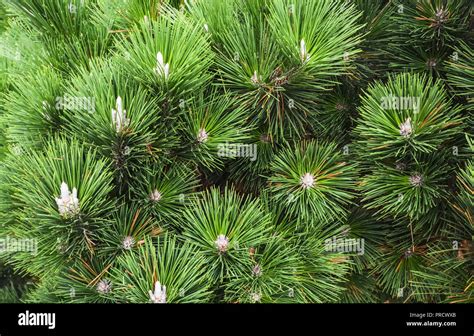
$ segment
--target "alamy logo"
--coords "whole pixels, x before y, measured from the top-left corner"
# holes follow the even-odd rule
[[[7,236],[5,237],[0,237],[0,254],[6,252],[31,252],[32,255],[37,255],[38,245],[37,239],[29,238],[18,238]]]
[[[46,326],[50,329],[55,329],[55,313],[30,313],[27,309],[26,312],[18,314],[18,326]]]
[[[250,161],[255,161],[257,157],[257,145],[253,144],[233,143],[226,142],[218,144],[218,153],[217,153],[219,157],[227,157],[231,158],[240,157],[246,157],[250,158]]]
[[[325,240],[325,251],[329,252],[352,253],[356,253],[359,255],[363,255],[365,251],[365,241],[362,237],[361,239],[357,238],[351,238],[345,239],[333,237]]]
[[[95,112],[95,97],[78,97],[66,95],[62,97],[60,96],[56,97],[56,101],[55,108],[58,110],[63,110],[65,109],[77,111],[82,111],[84,110],[90,113]],[[43,107],[46,108],[48,107],[48,103],[43,101]]]
[[[418,113],[420,109],[420,97],[404,96],[395,96],[390,94],[381,98],[381,107],[385,110],[411,110],[415,113]]]

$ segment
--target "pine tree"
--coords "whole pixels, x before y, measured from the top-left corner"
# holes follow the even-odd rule
[[[473,166],[472,97],[473,79],[472,4],[467,0],[205,0],[0,0],[0,302],[123,303],[239,303],[428,302],[473,303]]]

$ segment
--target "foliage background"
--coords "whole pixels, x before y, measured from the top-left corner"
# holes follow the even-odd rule
[[[472,122],[474,75],[473,8],[470,0],[167,0],[0,0],[0,239],[34,239],[37,252],[2,249],[0,253],[0,302],[119,302],[148,303],[156,281],[167,287],[167,302],[184,303],[225,302],[229,303],[426,302],[473,303],[473,199]],[[70,216],[61,216],[56,202],[62,181],[78,192],[79,210]],[[327,239],[363,239],[363,255],[328,249]],[[383,106],[387,97],[420,97],[419,109]],[[255,156],[237,157],[221,150],[227,144],[256,149]],[[118,125],[111,115],[120,96],[128,121]],[[157,60],[158,52],[163,56],[162,67]]]

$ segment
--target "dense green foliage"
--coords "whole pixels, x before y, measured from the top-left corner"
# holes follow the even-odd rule
[[[429,302],[473,302],[473,99],[474,77],[473,8],[470,0],[120,0],[0,0],[0,302],[125,303],[169,302],[174,303],[224,302],[228,303]]]

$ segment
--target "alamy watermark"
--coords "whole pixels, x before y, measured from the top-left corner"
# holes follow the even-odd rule
[[[70,96],[66,95],[61,97],[56,97],[56,103],[55,107],[57,110],[61,110],[65,109],[70,110],[84,110],[90,112],[88,113],[93,113],[95,110],[95,97],[82,97]]]
[[[325,240],[325,251],[329,252],[352,253],[356,253],[359,255],[363,255],[365,252],[365,239],[347,238],[347,239],[332,237],[334,238],[329,238]]]
[[[415,113],[418,113],[420,108],[420,97],[406,96],[395,96],[390,94],[381,98],[381,107],[385,110],[411,110]]]
[[[21,53],[19,49],[17,48],[14,50],[10,49],[4,42],[0,41],[0,57],[4,57],[15,61],[20,61],[21,59]]]
[[[56,326],[55,319],[55,313],[39,313],[29,312],[27,309],[25,312],[18,315],[18,326],[45,326],[49,329],[55,329],[55,324]]]
[[[250,158],[250,161],[255,161],[257,157],[257,145],[253,144],[233,143],[226,142],[224,143],[218,144],[218,153],[217,153],[219,157],[228,157],[232,158],[239,157],[246,157]]]
[[[7,236],[5,237],[0,237],[0,253],[9,252],[31,252],[32,256],[37,254],[37,239],[29,238],[16,238]]]

